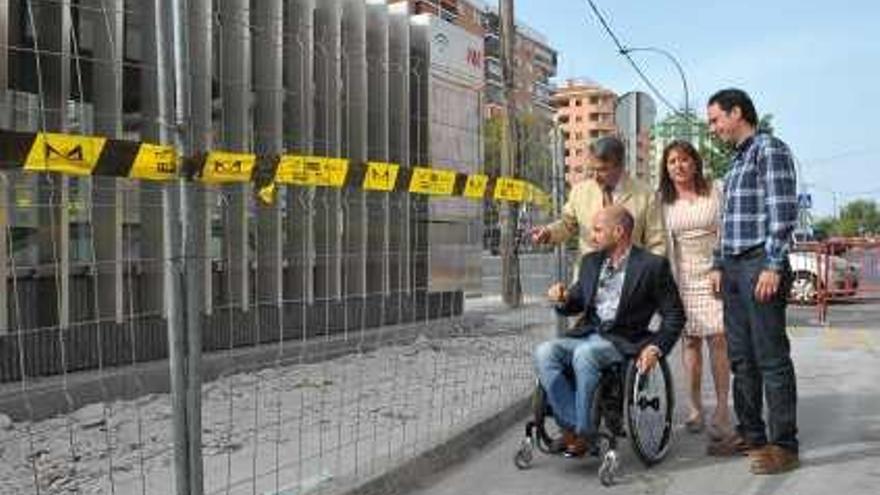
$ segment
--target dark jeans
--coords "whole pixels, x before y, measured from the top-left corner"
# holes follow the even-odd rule
[[[797,400],[795,371],[790,355],[790,345],[786,332],[786,305],[791,282],[791,271],[787,264],[782,273],[780,287],[776,295],[767,303],[759,303],[755,298],[754,289],[762,268],[763,252],[758,250],[742,257],[724,260],[722,286],[725,324],[729,358],[733,375],[733,391],[734,407],[739,423],[737,430],[745,439],[757,444],[768,443],[766,426],[762,417],[763,402],[765,396],[768,412],[769,442],[794,452],[798,451],[796,412]]]

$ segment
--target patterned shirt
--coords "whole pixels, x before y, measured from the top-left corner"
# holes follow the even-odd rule
[[[616,316],[620,300],[625,279],[626,268],[631,250],[628,250],[618,262],[616,267],[612,264],[610,256],[606,257],[600,269],[594,303],[595,303],[596,313],[600,321],[600,325],[604,326],[612,324]]]
[[[720,267],[723,259],[735,256],[757,247],[763,247],[766,254],[764,266],[778,271],[786,262],[791,236],[797,221],[796,175],[792,155],[785,143],[767,134],[759,133],[750,137],[738,146],[730,168],[724,179],[724,199],[720,247],[715,256],[715,268]]]

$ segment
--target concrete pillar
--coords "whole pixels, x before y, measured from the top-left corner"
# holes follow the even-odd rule
[[[69,178],[55,175],[46,175],[39,180],[38,193],[39,214],[38,255],[39,263],[44,266],[53,266],[50,281],[42,285],[41,300],[46,302],[46,311],[40,311],[38,321],[41,326],[57,325],[63,328],[68,327],[70,322],[70,286],[69,209]],[[41,114],[40,131],[64,132],[68,130],[66,113],[70,92],[71,65],[70,48],[72,22],[70,0],[61,0],[54,2],[34,2],[32,8],[38,64],[38,86]]]
[[[371,0],[367,5],[367,56],[368,78],[368,160],[387,162],[389,157],[389,30],[388,7],[384,0]],[[368,226],[366,291],[370,296],[387,297],[389,290],[389,263],[393,259],[390,249],[389,215],[390,199],[388,194],[383,192],[367,193]]]
[[[282,123],[284,95],[282,62],[283,58],[283,0],[256,0],[254,4],[251,19],[254,27],[253,52],[260,55],[254,58],[254,82],[256,97],[256,105],[254,110],[255,150],[259,156],[276,156],[283,151]],[[261,205],[258,209],[257,283],[258,305],[280,309],[283,299],[282,212],[280,200],[271,205]],[[283,329],[283,322],[278,321],[277,329]],[[280,318],[281,313],[274,310],[271,312]]]
[[[94,130],[96,134],[114,138],[122,138],[122,88],[124,37],[124,0],[87,0],[80,12],[82,17],[90,19],[89,27],[94,30],[93,75]],[[124,184],[120,184],[122,179],[94,177],[92,219],[97,270],[98,314],[100,319],[112,319],[119,324],[123,322],[124,313],[123,248],[122,244],[124,215],[123,202]]]
[[[9,266],[7,262],[9,258],[7,231],[11,217],[11,210],[9,200],[8,176],[0,177],[0,260],[4,261],[0,265],[0,336],[9,331],[8,296],[8,288]],[[9,88],[9,49],[10,33],[9,29],[10,9],[9,0],[0,0],[0,128],[11,129],[11,116],[12,112]]]
[[[221,86],[221,95],[222,149],[231,151],[250,152],[250,139],[251,123],[250,114],[251,92],[251,37],[249,0],[225,0],[219,4],[219,79]],[[225,276],[229,278],[229,291],[227,303],[246,312],[250,307],[249,207],[251,186],[247,183],[222,186],[228,202],[220,208],[224,226],[222,247],[226,270]]]
[[[314,153],[324,156],[340,157],[342,152],[341,139],[341,43],[342,5],[341,0],[323,0],[316,3],[314,32],[315,46],[314,76],[315,84],[314,102],[315,114],[314,139]],[[339,190],[317,189],[314,195],[315,222],[314,237],[316,257],[314,278],[316,299],[340,298],[342,294],[341,260],[342,256],[341,230],[342,222],[341,196]]]
[[[407,2],[395,3],[389,7],[389,76],[389,160],[405,168],[410,166],[410,135],[411,131],[410,108],[410,41],[409,6]],[[400,295],[410,290],[411,286],[410,199],[406,193],[394,193],[391,197],[391,214],[397,221],[393,222],[389,239],[389,250],[395,254],[389,265],[389,286],[391,293]]]
[[[284,143],[289,153],[308,155],[314,153],[315,111],[315,102],[314,98],[316,87],[314,79],[315,48],[314,35],[315,0],[286,0],[284,53],[283,74],[286,91],[284,105]],[[313,302],[315,280],[314,211],[314,192],[304,188],[289,188],[287,194],[287,239],[285,251],[289,263],[285,283],[285,298],[290,301]]]
[[[351,164],[363,164],[367,159],[368,137],[368,91],[366,48],[366,10],[364,0],[345,0],[343,5],[342,26],[342,96],[341,100],[343,124],[342,143],[342,156],[349,158]],[[343,261],[344,265],[344,290],[346,297],[362,298],[366,293],[366,255],[368,228],[366,197],[359,184],[352,184],[343,193],[345,220],[343,231],[344,247]],[[357,322],[350,322],[351,327],[359,326]]]
[[[135,3],[132,15],[145,19],[141,31],[145,69],[141,73],[141,96],[143,121],[140,139],[149,142],[167,144],[172,142],[171,124],[173,117],[173,78],[171,68],[172,53],[171,36],[162,20],[171,15],[170,0],[155,0]],[[171,248],[169,234],[171,230],[171,207],[175,194],[173,185],[145,181],[138,184],[140,200],[140,250],[144,263],[144,307],[135,309],[139,312],[148,313],[158,312],[166,319],[171,318],[170,309],[174,303],[168,299],[174,297],[170,289],[173,275],[170,264]]]

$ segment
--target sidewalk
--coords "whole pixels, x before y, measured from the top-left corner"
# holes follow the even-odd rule
[[[511,459],[522,437],[522,425],[515,425],[478,455],[466,460],[455,469],[426,481],[426,487],[413,493],[420,495],[449,495],[467,493],[486,495],[541,495],[612,492],[616,495],[655,493],[682,495],[825,495],[829,494],[864,495],[876,493],[880,470],[880,373],[876,346],[862,345],[866,334],[870,342],[880,343],[880,326],[875,322],[857,328],[800,326],[790,331],[799,387],[799,417],[802,467],[790,474],[760,477],[749,474],[746,458],[717,459],[704,456],[705,437],[686,433],[679,426],[668,457],[658,466],[647,470],[637,460],[626,442],[622,444],[622,478],[617,486],[608,489],[601,486],[596,475],[597,460],[570,460],[537,455],[530,471],[517,471]],[[676,377],[678,388],[678,425],[682,422],[684,414],[682,380]],[[679,357],[671,356],[674,371],[680,375]],[[704,399],[711,408],[711,394],[707,392]],[[703,383],[712,383],[707,375]]]

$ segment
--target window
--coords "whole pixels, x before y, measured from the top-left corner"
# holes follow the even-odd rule
[[[580,156],[582,156],[583,150],[581,149],[577,149],[575,155],[579,157]]]
[[[590,131],[590,137],[592,138],[596,138],[600,137],[600,131],[595,129]]]
[[[599,103],[599,98],[596,96],[591,96],[590,99],[590,104],[591,104],[595,105]]]
[[[571,156],[570,155],[570,149],[566,147],[564,152],[564,156],[567,157]]]
[[[599,120],[599,114],[595,113],[591,113],[589,116],[590,121],[593,122],[598,122]]]
[[[582,116],[576,116],[575,118],[575,122],[582,122]]]
[[[581,132],[576,132],[575,134],[575,138],[578,140],[582,140],[583,138],[583,133]]]
[[[582,100],[580,99],[575,99],[575,106],[581,106],[582,104]]]

